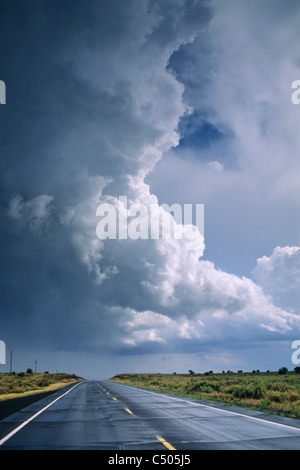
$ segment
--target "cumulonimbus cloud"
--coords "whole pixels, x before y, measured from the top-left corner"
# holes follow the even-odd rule
[[[20,160],[16,165],[17,173],[7,170],[6,179],[21,196],[11,200],[6,216],[22,223],[25,229],[34,221],[38,226],[47,221],[47,232],[41,232],[34,273],[29,270],[28,260],[24,258],[19,270],[20,285],[29,271],[34,280],[39,279],[38,292],[22,292],[23,305],[29,313],[26,318],[35,334],[44,325],[48,332],[49,343],[67,348],[89,348],[98,350],[142,352],[144,346],[187,350],[215,342],[278,340],[300,331],[299,311],[294,304],[292,310],[278,300],[270,287],[270,266],[278,266],[289,250],[282,248],[269,257],[258,260],[255,280],[235,275],[216,268],[213,262],[204,259],[206,240],[201,239],[196,249],[187,251],[184,240],[98,240],[96,230],[98,221],[96,210],[100,203],[116,203],[119,196],[127,196],[130,202],[148,206],[159,201],[148,179],[168,154],[168,172],[178,172],[183,187],[190,185],[194,195],[201,182],[214,200],[224,197],[242,212],[237,189],[243,187],[245,201],[252,193],[251,184],[256,181],[261,195],[264,177],[261,158],[266,147],[262,132],[266,132],[270,110],[267,106],[254,124],[254,118],[270,94],[264,94],[259,102],[249,103],[247,93],[243,104],[243,83],[234,82],[235,72],[230,67],[237,63],[231,53],[240,49],[229,49],[221,61],[222,39],[226,39],[225,47],[235,40],[230,29],[220,30],[220,18],[224,9],[221,2],[213,2],[216,9],[215,17],[208,2],[181,0],[131,2],[116,1],[113,13],[110,1],[92,2],[87,12],[84,2],[79,2],[79,12],[86,11],[87,23],[82,23],[74,12],[69,23],[62,31],[63,47],[55,41],[48,45],[51,76],[54,80],[45,81],[40,97],[42,111],[44,100],[51,105],[40,121],[31,102],[27,104],[37,128],[46,138],[42,145],[38,142],[31,153],[32,135],[36,135],[37,130],[26,136],[29,149],[26,161],[34,176],[30,181],[23,177],[24,166]],[[197,111],[210,116],[212,125],[228,134],[225,150],[239,160],[237,167],[219,159],[221,145],[212,146],[210,157],[200,168],[202,172],[198,179],[199,166],[190,160],[180,166],[173,149],[180,146],[180,123],[197,114],[191,105],[192,98]],[[191,63],[199,67],[199,77],[192,69],[179,70],[184,56],[177,56],[178,73],[171,66],[176,53],[183,54],[183,49],[191,54]],[[287,192],[287,173],[272,195],[268,184],[270,204]],[[245,68],[239,77],[246,77],[253,63],[244,56],[238,63]],[[198,47],[203,39],[206,56],[213,47],[212,62],[205,63]],[[163,173],[160,182],[165,194],[176,195],[177,189],[164,182]],[[243,5],[232,19],[228,13],[233,9],[232,2],[224,18],[233,22],[244,15]],[[47,11],[49,32],[54,32],[55,14]],[[278,176],[282,163],[282,154],[275,154],[274,163]],[[27,232],[25,250],[34,251],[35,243]],[[184,180],[180,171],[182,167],[191,169],[188,182]],[[46,67],[44,52],[37,44],[36,53]],[[21,238],[18,232],[14,241],[22,252]],[[258,156],[249,154],[257,143]],[[23,313],[19,307],[17,315],[21,322]],[[213,44],[211,31],[217,31]],[[215,69],[213,59],[220,60]],[[271,158],[268,153],[266,161],[269,166]],[[241,34],[244,41],[250,36]]]

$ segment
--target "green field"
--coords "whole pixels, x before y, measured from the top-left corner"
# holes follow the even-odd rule
[[[0,401],[1,401],[13,398],[25,396],[43,392],[53,391],[64,387],[69,384],[77,382],[83,379],[73,374],[59,373],[54,374],[48,373],[26,373],[23,372],[19,373],[0,373]]]
[[[275,372],[260,372],[256,371],[251,373],[241,372],[237,373],[229,372],[225,373],[185,374],[119,374],[111,378],[110,381],[131,385],[153,390],[219,403],[257,409],[262,411],[300,419],[300,374],[293,371],[282,374]]]

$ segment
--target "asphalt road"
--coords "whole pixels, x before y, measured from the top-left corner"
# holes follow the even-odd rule
[[[268,415],[259,412],[209,404],[199,401],[140,389],[106,381],[86,381],[77,385],[51,395],[36,402],[0,421],[0,449],[23,450],[154,450],[162,451],[185,450],[300,450],[300,421]]]

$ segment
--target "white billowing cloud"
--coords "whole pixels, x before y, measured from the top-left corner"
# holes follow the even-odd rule
[[[123,340],[124,344],[130,346],[136,346],[148,342],[165,343],[165,339],[161,336],[165,336],[165,328],[168,329],[173,323],[171,319],[166,316],[155,313],[151,311],[137,312],[128,308],[126,312],[128,319],[123,324],[123,328],[128,334]]]
[[[227,266],[235,264],[241,273],[241,263],[234,259],[246,259],[248,267],[244,271],[250,273],[254,261],[261,252],[260,245],[269,246],[271,250],[277,245],[298,244],[300,233],[298,218],[293,215],[300,212],[298,181],[300,172],[299,155],[300,139],[298,130],[299,122],[299,107],[291,103],[291,83],[299,74],[299,52],[296,46],[299,40],[299,5],[295,2],[288,2],[288,7],[282,2],[242,2],[213,0],[214,15],[206,30],[198,34],[193,43],[185,45],[172,55],[170,64],[185,88],[183,98],[185,103],[194,109],[190,119],[183,120],[182,130],[183,144],[176,149],[172,149],[158,164],[149,181],[161,201],[165,198],[203,202],[210,209],[206,213],[210,237],[205,243],[209,248],[212,244],[221,261],[225,260]],[[201,132],[202,123],[208,123],[224,137],[219,140],[214,140],[205,146],[193,144],[193,138],[188,146],[191,130]],[[228,255],[220,250],[221,242],[235,249],[235,257],[230,247]]]
[[[90,38],[84,35],[65,43],[59,58],[64,61],[64,56],[72,54],[75,42],[78,54],[73,59],[72,68],[73,78],[80,86],[88,88],[95,100],[80,103],[92,117],[81,123],[80,134],[73,130],[64,135],[63,142],[57,150],[68,156],[72,154],[75,162],[79,161],[85,174],[86,183],[79,179],[76,190],[80,196],[87,184],[90,188],[89,200],[85,195],[79,198],[71,185],[73,200],[68,199],[68,206],[62,211],[61,220],[65,227],[72,227],[71,240],[79,256],[88,267],[90,273],[97,273],[98,280],[103,280],[103,269],[116,274],[118,260],[114,260],[113,244],[105,244],[95,238],[97,225],[96,210],[100,203],[118,204],[118,196],[125,195],[128,199],[128,204],[143,204],[147,207],[158,201],[143,180],[169,148],[178,144],[179,138],[177,128],[180,117],[188,109],[181,98],[185,87],[166,68],[171,53],[182,44],[191,41],[206,23],[209,16],[209,8],[198,1],[186,8],[185,1],[172,2],[172,10],[167,9],[167,3],[155,2],[140,2],[138,6],[133,2],[126,3],[126,7],[120,1],[115,18],[115,25],[120,24],[118,40],[109,40],[110,36],[102,43],[97,43],[97,47],[91,47]],[[136,256],[132,251],[132,244],[118,243],[122,248],[121,258],[124,262]],[[199,256],[203,251],[203,238],[198,236],[198,244]],[[105,188],[97,180],[98,176],[107,178]],[[148,255],[150,259],[155,249],[151,244]],[[184,227],[184,232],[191,232],[193,227]],[[113,269],[109,264],[113,260]]]
[[[270,295],[275,304],[300,314],[300,248],[295,246],[287,246],[285,247],[276,247],[271,256],[263,256],[257,260],[257,264],[253,272],[254,279],[263,289],[266,295]]]
[[[185,112],[186,107],[181,98],[184,88],[182,84],[166,69],[170,55],[181,45],[193,40],[197,32],[205,27],[211,14],[209,6],[198,1],[192,3],[180,0],[170,2],[150,1],[135,2],[131,0],[125,3],[118,2],[111,25],[109,24],[111,12],[110,5],[106,4],[100,22],[108,15],[108,23],[103,22],[102,31],[93,31],[94,43],[88,35],[81,34],[67,42],[61,52],[62,60],[72,55],[72,71],[80,84],[87,85],[91,94],[94,98],[94,102],[82,103],[96,118],[89,130],[91,138],[99,148],[98,166],[118,179],[126,175],[135,175],[140,171],[142,176],[153,168],[165,150],[178,143],[178,134],[176,130],[180,116]],[[74,42],[77,49],[77,56],[73,57]],[[115,29],[116,35],[112,36],[111,26]],[[72,144],[76,138],[76,135],[72,135]]]
[[[299,316],[276,307],[263,295],[258,287],[254,287],[255,292],[252,299],[249,298],[241,308],[231,312],[227,309],[217,308],[212,309],[209,307],[193,314],[181,314],[177,311],[178,317],[174,318],[173,313],[165,314],[158,313],[151,311],[137,311],[130,309],[119,313],[122,320],[120,328],[124,330],[121,340],[126,346],[137,347],[149,342],[168,345],[171,349],[175,347],[179,350],[196,350],[208,344],[221,344],[251,342],[263,340],[279,340],[288,337],[300,328]],[[199,308],[202,300],[198,298]]]
[[[206,190],[213,201],[224,199],[241,214],[246,203],[254,207],[263,194],[270,208],[284,196],[289,201],[294,190],[285,183],[297,166],[293,153],[289,168],[284,165],[285,143],[278,138],[279,122],[274,116],[281,105],[288,115],[288,106],[283,101],[282,82],[273,90],[262,84],[271,77],[268,67],[273,64],[275,58],[268,57],[268,64],[261,64],[261,57],[255,54],[259,42],[245,26],[247,8],[240,7],[234,15],[232,2],[224,9],[222,3],[216,3],[216,15],[209,33],[213,39],[216,69],[210,72],[203,90],[200,85],[202,77],[193,75],[201,93],[184,87],[166,68],[171,54],[182,45],[195,38],[191,46],[195,60],[202,60],[195,46],[202,41],[192,30],[188,36],[181,27],[182,11],[178,9],[177,28],[173,29],[176,12],[169,15],[160,4],[161,11],[152,24],[148,17],[143,31],[140,21],[136,42],[126,41],[110,56],[93,52],[85,57],[85,66],[78,71],[82,79],[89,81],[111,100],[99,122],[103,126],[99,133],[99,144],[104,143],[103,148],[110,151],[116,165],[109,166],[110,181],[99,196],[98,188],[89,203],[82,202],[73,207],[74,232],[71,239],[89,270],[101,284],[102,301],[108,305],[107,310],[119,314],[118,333],[113,337],[128,347],[137,347],[148,343],[161,345],[194,342],[198,344],[217,341],[277,339],[300,329],[300,317],[275,304],[259,284],[246,277],[241,277],[216,269],[213,262],[202,260],[205,246],[201,237],[195,250],[187,250],[187,240],[99,240],[95,239],[97,218],[86,215],[92,213],[90,202],[94,205],[94,216],[98,204],[107,202],[117,207],[119,195],[127,195],[129,204],[142,204],[148,208],[159,201],[144,180],[167,152],[179,142],[177,127],[181,117],[190,111],[191,98],[195,98],[195,106],[209,109],[210,123],[221,129],[230,130],[234,136],[233,143],[225,150],[233,153],[238,161],[239,171],[226,168],[226,161],[219,161],[220,149],[213,148],[210,162],[206,165],[192,163],[189,190]],[[103,60],[111,74],[101,75],[98,82],[90,75],[92,68],[103,67]],[[230,25],[237,23],[242,41],[235,41],[232,28],[222,28],[223,20]],[[159,31],[159,26],[168,22],[173,35],[165,35],[165,30]],[[118,113],[106,114],[111,102],[118,104]],[[177,159],[171,154],[170,168],[178,172]],[[240,232],[240,221],[236,219],[231,229]],[[245,56],[244,51],[251,37],[249,54]],[[182,166],[189,169],[190,162],[183,162]],[[205,75],[205,63],[200,67]],[[172,189],[166,184],[166,194]],[[252,202],[254,188],[257,194]],[[237,74],[236,63],[241,65]],[[114,69],[117,62],[121,69]]]

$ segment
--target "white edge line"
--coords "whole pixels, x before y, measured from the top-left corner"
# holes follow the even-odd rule
[[[299,428],[292,426],[287,425],[273,421],[271,421],[261,418],[259,418],[240,413],[222,409],[220,408],[194,402],[189,400],[186,400],[182,398],[175,397],[158,392],[143,389],[132,386],[130,386],[130,387],[143,392],[152,394],[156,395],[158,394],[167,398],[179,401],[182,401],[191,404],[195,406],[205,407],[208,408],[225,413],[231,414],[258,421],[269,424],[273,424],[279,426],[291,429],[295,431],[299,431],[300,433],[300,428]],[[124,384],[117,384],[120,385],[126,385]]]
[[[63,394],[58,397],[49,404],[36,413],[31,417],[25,421],[0,440],[0,446],[2,445],[15,434],[21,429],[24,427],[31,421],[57,401],[63,397],[71,391],[77,386],[82,382],[80,382],[76,384],[70,389]]]

